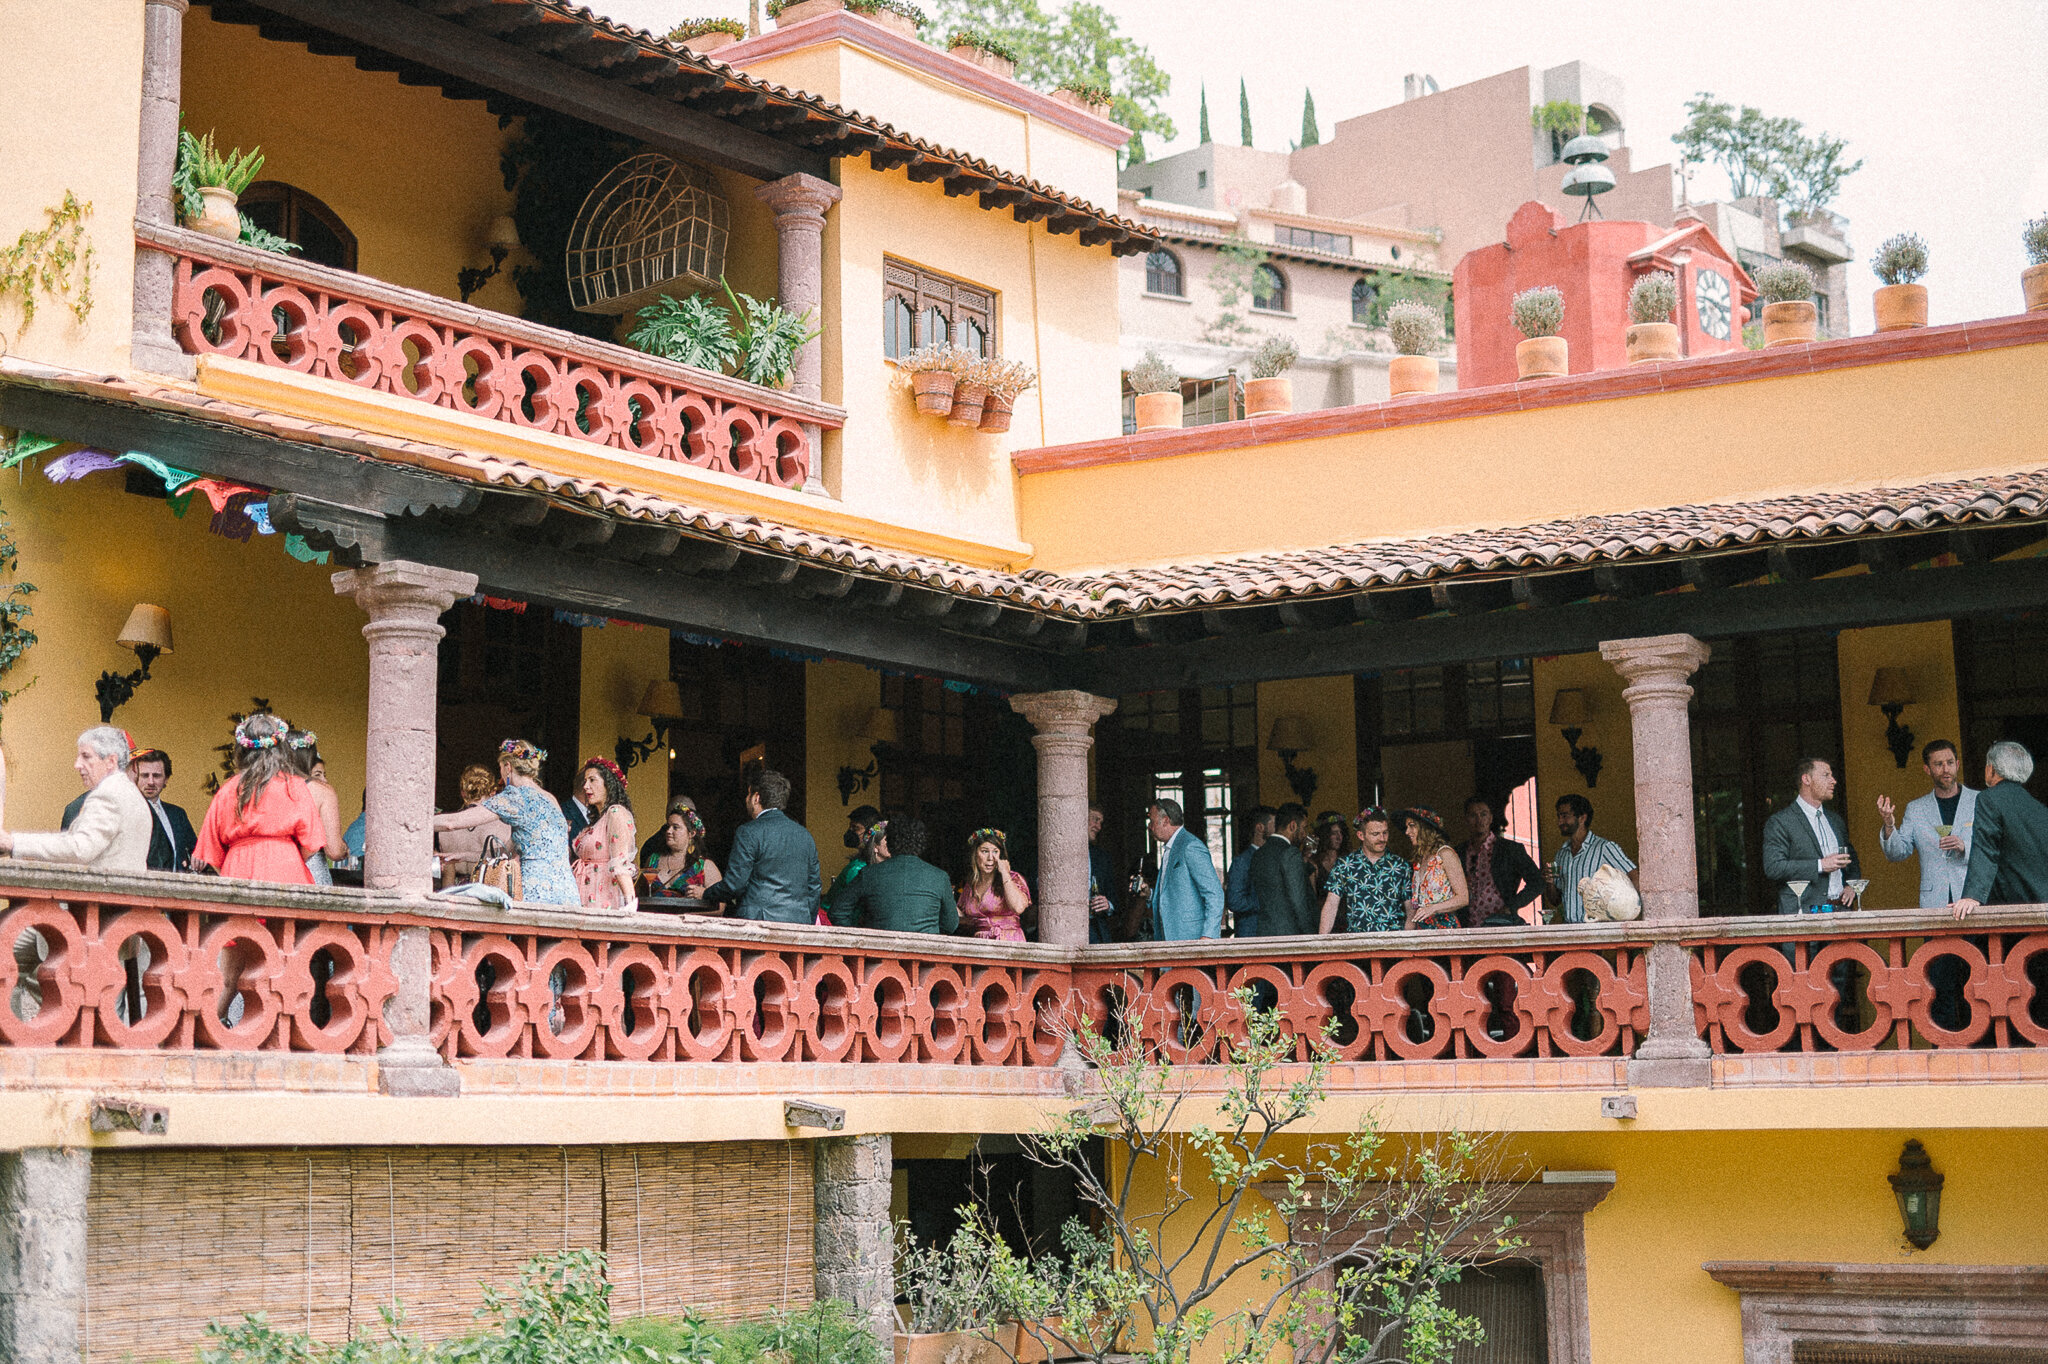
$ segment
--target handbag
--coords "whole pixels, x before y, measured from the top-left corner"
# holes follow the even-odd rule
[[[483,841],[476,877],[478,882],[504,892],[510,900],[521,900],[521,865],[517,855],[506,850],[498,838],[494,834]]]

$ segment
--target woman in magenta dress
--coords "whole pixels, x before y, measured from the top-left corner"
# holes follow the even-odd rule
[[[959,893],[957,903],[962,925],[974,938],[1018,942],[1026,941],[1020,917],[1033,901],[1025,879],[1010,867],[1004,834],[995,828],[977,830],[969,839],[970,865],[965,887]]]
[[[573,871],[583,908],[603,912],[634,912],[638,907],[636,880],[637,832],[622,770],[610,758],[596,757],[587,760],[578,776],[583,803],[591,810],[591,823],[575,837]]]
[[[275,716],[259,712],[242,721],[235,731],[238,771],[215,794],[200,825],[192,861],[195,870],[208,866],[225,877],[307,885],[314,883],[306,859],[328,846],[323,817],[306,779],[298,773],[285,748],[288,726]]]

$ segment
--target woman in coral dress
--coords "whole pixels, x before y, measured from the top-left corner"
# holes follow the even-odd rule
[[[637,832],[622,771],[613,760],[597,756],[586,761],[578,777],[583,802],[591,811],[591,823],[576,836],[573,844],[575,880],[583,908],[602,912],[631,912],[638,909],[636,881]]]
[[[306,860],[328,844],[323,818],[306,779],[298,774],[285,748],[287,725],[276,717],[260,712],[245,719],[235,730],[238,772],[218,789],[203,819],[192,859],[195,870],[204,865],[226,877],[295,884],[313,884]]]
[[[1026,880],[1009,865],[1005,836],[999,829],[980,829],[969,837],[970,867],[966,884],[959,894],[957,902],[962,928],[978,939],[1018,942],[1026,941],[1020,918],[1032,901]]]

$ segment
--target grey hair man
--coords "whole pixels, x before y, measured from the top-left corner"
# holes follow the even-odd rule
[[[149,806],[129,776],[129,738],[120,728],[101,726],[87,730],[78,737],[74,766],[88,794],[70,828],[54,833],[0,833],[0,853],[21,859],[82,864],[97,871],[146,871],[152,826]]]
[[[1981,904],[2035,904],[2048,902],[2048,809],[2025,788],[2036,767],[2031,753],[2015,741],[1992,743],[1986,754],[1985,788],[1978,794],[1968,870],[1961,896],[1953,904],[1954,917],[1962,919]]]

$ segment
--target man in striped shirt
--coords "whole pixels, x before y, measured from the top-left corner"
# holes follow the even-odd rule
[[[1581,879],[1610,864],[1628,875],[1633,884],[1637,867],[1615,843],[1590,832],[1594,808],[1585,796],[1570,792],[1557,801],[1556,812],[1562,842],[1551,866],[1545,869],[1545,900],[1562,906],[1562,922],[1583,923],[1586,916],[1578,888]]]

